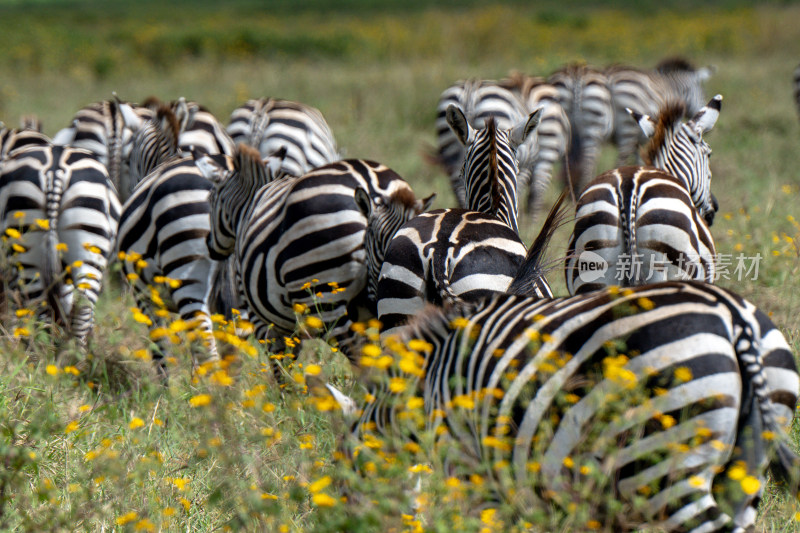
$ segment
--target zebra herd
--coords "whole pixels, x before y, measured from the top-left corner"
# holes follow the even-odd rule
[[[792,350],[776,326],[747,300],[713,285],[715,248],[709,227],[719,206],[710,189],[709,146],[703,138],[719,118],[722,96],[705,101],[701,85],[712,71],[670,58],[650,72],[616,65],[603,69],[572,63],[544,78],[515,73],[505,80],[464,80],[443,91],[436,111],[437,160],[447,173],[460,207],[430,211],[434,196],[420,200],[402,177],[380,162],[341,158],[331,129],[317,108],[273,98],[251,100],[233,111],[227,128],[196,102],[149,100],[138,106],[115,98],[80,109],[69,126],[48,139],[33,122],[18,130],[0,128],[0,203],[4,233],[2,302],[10,308],[32,306],[43,320],[62,323],[85,349],[93,326],[94,307],[109,263],[116,259],[150,328],[159,367],[170,348],[155,332],[168,324],[169,312],[192,324],[200,340],[192,346],[194,365],[219,358],[211,316],[241,311],[274,353],[285,349],[281,340],[295,333],[298,309],[315,308],[327,338],[359,366],[362,344],[354,324],[372,317],[382,322],[384,350],[401,360],[390,372],[408,383],[407,392],[422,398],[425,416],[409,437],[423,443],[422,431],[436,436],[431,451],[453,449],[444,468],[462,471],[467,457],[510,467],[489,473],[495,495],[524,512],[538,497],[554,501],[575,482],[570,463],[596,469],[612,480],[610,490],[625,502],[647,495],[636,513],[609,518],[618,528],[631,529],[648,523],[667,530],[738,531],[752,530],[768,467],[797,487],[800,462],[787,436],[800,389]],[[386,386],[365,381],[371,400],[361,406],[329,384],[352,426],[342,446],[350,453],[370,434],[398,439],[404,406]],[[555,298],[542,257],[556,228],[568,222],[565,207],[569,195],[575,200],[575,221],[564,260],[568,297]],[[519,194],[528,188],[525,216],[539,211],[554,169],[561,164],[565,188],[531,247],[526,247],[519,235]],[[724,489],[726,471],[741,466],[758,481],[757,491]],[[594,177],[601,144],[611,141],[619,148],[618,167]],[[643,268],[618,274],[630,256],[641,256]],[[641,165],[625,166],[642,143]],[[646,397],[614,393],[637,386]],[[469,408],[453,399],[470,397]]]

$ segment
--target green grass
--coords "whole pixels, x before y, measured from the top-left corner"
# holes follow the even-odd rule
[[[3,29],[0,40],[0,119],[12,125],[25,113],[38,113],[49,134],[67,125],[78,108],[117,92],[127,100],[186,97],[201,102],[225,121],[231,110],[250,97],[274,96],[298,100],[320,108],[348,156],[374,159],[390,165],[408,180],[420,197],[437,191],[436,208],[454,205],[447,179],[421,156],[434,141],[434,109],[440,92],[458,78],[503,76],[511,69],[545,75],[566,61],[581,59],[600,65],[618,61],[647,67],[665,55],[684,54],[700,64],[714,64],[718,70],[706,89],[724,96],[721,118],[707,139],[712,148],[713,190],[722,207],[712,230],[720,253],[762,254],[758,280],[720,280],[768,312],[800,354],[800,228],[786,217],[800,218],[796,199],[800,193],[796,162],[800,126],[792,100],[791,73],[797,61],[799,5],[775,3],[755,8],[744,2],[679,2],[676,10],[659,9],[660,3],[618,0],[601,9],[582,1],[566,6],[555,2],[485,5],[481,3],[388,2],[378,7],[366,0],[351,0],[334,9],[319,1],[261,3],[239,0],[220,8],[209,2],[168,4],[147,2],[103,4],[102,15],[93,2],[40,2],[36,7],[0,0]],[[416,525],[399,513],[411,504],[396,488],[405,478],[404,468],[381,473],[395,482],[349,478],[361,494],[374,494],[379,503],[360,502],[361,518],[352,518],[338,502],[327,508],[315,503],[311,494],[336,495],[337,486],[308,485],[327,476],[347,476],[332,458],[341,424],[317,409],[298,383],[281,392],[265,375],[266,356],[245,357],[221,374],[190,377],[187,350],[178,346],[169,389],[159,387],[148,363],[137,358],[147,346],[147,328],[131,319],[130,298],[113,285],[100,302],[92,359],[82,363],[69,351],[61,354],[55,376],[46,371],[59,354],[48,338],[29,347],[5,333],[0,350],[0,485],[0,528],[28,531],[114,528],[212,531],[224,528],[311,530],[412,530]],[[487,527],[491,517],[473,511],[482,491],[464,483],[462,498],[446,502],[447,480],[437,472],[430,485],[437,511],[424,527],[445,532],[459,519],[466,531]],[[759,527],[766,531],[798,531],[790,499],[770,488]],[[581,525],[559,513],[537,521],[542,530]],[[302,358],[327,360],[331,354],[320,344],[304,343]],[[341,366],[324,364],[323,369],[350,391],[351,382]],[[562,255],[569,229],[564,227],[553,241],[551,257]],[[538,225],[522,220],[524,241],[531,243]],[[559,294],[565,293],[560,269],[549,276]],[[189,400],[208,393],[209,404],[192,407]],[[610,166],[615,154],[607,149],[600,167]],[[71,362],[79,375],[64,372]]]

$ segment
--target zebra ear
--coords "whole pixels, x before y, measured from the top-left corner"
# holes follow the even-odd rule
[[[119,102],[118,105],[126,127],[135,132],[140,130],[144,125],[145,121],[137,115],[133,108],[130,104],[123,102]]]
[[[462,110],[452,103],[447,109],[446,114],[446,120],[451,129],[455,134],[462,145],[467,145],[473,132]]]
[[[184,97],[180,97],[173,105],[173,111],[180,124],[180,131],[184,131],[193,125],[195,116],[199,110],[199,106],[193,102],[187,102]]]
[[[211,182],[215,184],[219,184],[223,181],[225,177],[229,175],[230,170],[218,164],[212,157],[207,154],[204,154],[200,157],[195,157],[195,164],[203,176]]]
[[[367,191],[360,187],[355,190],[355,201],[357,206],[359,210],[366,218],[370,217],[372,210],[372,201]]]
[[[687,124],[699,137],[713,128],[719,116],[721,108],[722,95],[718,94],[711,99],[708,104],[695,114]]]
[[[510,139],[512,147],[516,148],[525,142],[525,141],[533,132],[538,127],[543,110],[543,106],[539,108],[529,115],[525,122],[517,125],[512,128],[510,132]]]
[[[435,192],[428,197],[417,201],[419,208],[418,210],[420,213],[425,212],[430,209],[436,196]]]
[[[655,134],[656,125],[648,115],[644,115],[637,112],[627,107],[626,110],[637,123],[647,138],[651,137]]]
[[[267,157],[264,161],[269,172],[272,177],[276,176],[281,169],[284,160],[287,154],[287,150],[286,146],[282,146]]]

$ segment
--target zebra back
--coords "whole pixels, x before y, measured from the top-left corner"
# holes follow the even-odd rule
[[[13,151],[30,146],[48,146],[51,142],[50,138],[36,130],[24,128],[16,129],[8,129],[0,122],[0,162],[10,156]]]
[[[120,110],[117,98],[91,104],[79,110],[73,118],[71,126],[63,129],[56,133],[53,138],[53,144],[85,149],[94,154],[102,164],[106,166],[111,181],[123,202],[129,197],[130,181],[128,161],[132,146],[133,134],[125,125],[125,121]],[[130,104],[141,120],[148,120],[153,117],[153,112],[145,107]]]
[[[613,127],[613,111],[612,98],[606,75],[600,70],[581,63],[574,63],[565,66],[550,75],[546,80],[558,90],[560,103],[569,118],[571,126],[571,136],[568,146],[565,172],[575,195],[579,194],[582,189],[595,175],[596,160],[602,143],[610,137]]]
[[[540,301],[502,294],[484,303],[429,310],[385,343],[390,353],[407,354],[411,346],[427,346],[412,352],[422,373],[392,371],[406,383],[408,394],[424,398],[424,432],[436,436],[436,450],[443,451],[445,467],[482,474],[502,498],[524,513],[541,498],[566,507],[578,496],[587,471],[609,480],[609,486],[598,488],[614,495],[623,505],[616,515],[596,517],[618,530],[638,529],[645,524],[670,531],[747,529],[753,525],[759,492],[725,489],[723,472],[741,464],[764,487],[766,463],[797,475],[798,456],[785,445],[800,387],[793,355],[783,335],[763,313],[735,294],[707,284],[670,282],[621,291],[617,287],[569,298]],[[381,432],[393,438],[409,428],[404,397],[393,403],[380,388],[354,427],[354,434]],[[429,442],[412,422],[409,431],[418,443]]]
[[[332,130],[318,109],[298,102],[273,98],[250,99],[232,112],[227,130],[234,142],[247,144],[258,149],[263,157],[267,157],[282,147],[286,147],[287,153],[280,170],[289,175],[300,176],[316,168],[341,159]]]
[[[243,188],[225,187],[227,180],[212,193],[212,227],[208,247],[221,257],[234,252],[241,283],[240,289],[259,338],[278,337],[291,333],[296,325],[295,304],[318,310],[330,337],[336,337],[349,356],[347,344],[351,339],[350,324],[362,314],[374,317],[374,299],[370,298],[368,275],[381,267],[370,265],[380,261],[384,244],[396,227],[426,208],[433,198],[412,201],[413,195],[407,183],[391,169],[375,162],[360,160],[343,160],[319,168],[299,178],[286,177],[275,180],[248,197]],[[368,222],[356,201],[355,192],[360,188],[368,192],[372,200],[373,224],[369,230],[369,244],[365,243]]]

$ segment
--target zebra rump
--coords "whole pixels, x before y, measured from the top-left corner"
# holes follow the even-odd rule
[[[8,288],[21,291],[22,305],[33,304],[43,318],[47,316],[65,325],[81,346],[85,346],[93,327],[95,306],[112,250],[121,210],[114,188],[103,165],[90,152],[59,146],[31,146],[13,152],[3,163],[0,173],[0,214],[5,232],[14,229],[22,235],[7,242],[6,254],[11,260],[10,271],[3,276],[9,280]]]
[[[283,173],[295,176],[301,176],[315,168],[337,161],[341,158],[331,129],[318,109],[298,102],[274,98],[250,99],[232,112],[227,130],[236,144],[243,143],[258,149],[262,157],[266,157],[283,147],[288,151],[281,167]]]

